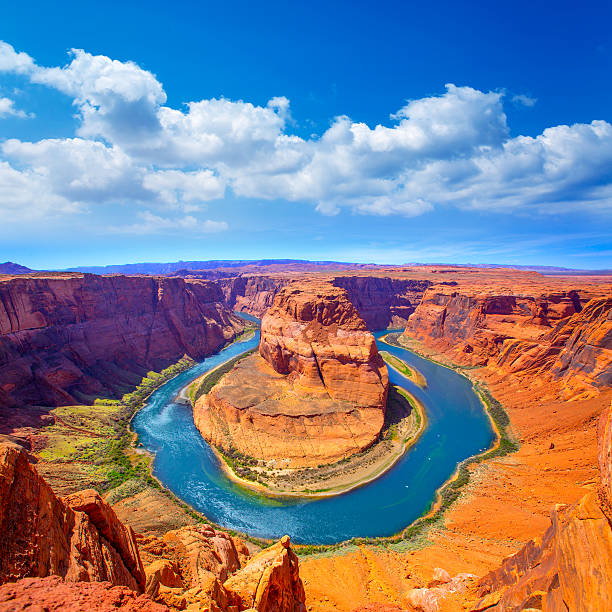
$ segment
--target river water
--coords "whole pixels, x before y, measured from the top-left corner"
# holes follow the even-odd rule
[[[494,439],[494,433],[482,405],[468,380],[449,369],[426,360],[407,350],[382,343],[379,338],[388,332],[375,333],[380,350],[384,349],[417,368],[427,378],[428,386],[423,390],[389,367],[390,382],[406,387],[425,405],[428,421],[427,428],[416,444],[384,475],[367,485],[336,497],[308,500],[286,500],[272,499],[244,489],[228,480],[219,466],[215,456],[194,425],[191,407],[172,401],[180,389],[196,377],[235,356],[258,345],[258,332],[253,339],[231,345],[168,382],[156,391],[133,419],[132,425],[144,447],[155,453],[154,474],[165,486],[217,524],[258,537],[277,538],[288,533],[295,542],[309,544],[330,544],[356,537],[388,536],[397,532],[428,510],[436,491],[452,474],[459,462],[489,447]]]

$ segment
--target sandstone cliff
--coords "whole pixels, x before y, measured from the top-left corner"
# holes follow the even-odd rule
[[[334,278],[333,284],[346,290],[349,298],[370,330],[377,330],[392,327],[404,327],[409,317],[415,310],[421,301],[426,289],[432,285],[432,281],[404,279],[374,276],[345,276]]]
[[[507,340],[502,346],[496,364],[503,372],[525,374],[532,376],[548,376],[561,382],[564,396],[571,397],[590,390],[612,385],[612,298],[600,298],[589,301],[581,312],[561,321],[550,331],[534,342],[515,340]]]
[[[599,453],[600,481],[598,491],[591,492],[574,505],[566,506],[556,506],[551,513],[551,525],[542,538],[531,541],[516,554],[506,559],[499,568],[489,573],[480,581],[478,588],[483,597],[473,610],[493,610],[501,612],[529,609],[546,610],[552,612],[572,610],[584,612],[596,612],[612,609],[612,533],[610,508],[612,483],[610,477],[612,466],[612,413],[609,409],[601,417],[599,435]]]
[[[261,612],[306,612],[304,589],[299,574],[299,563],[297,557],[290,547],[290,541],[288,536],[284,536],[281,541],[263,551],[251,559],[245,568],[233,575],[224,585],[229,590],[236,594],[239,600],[241,610],[253,608]]]
[[[284,287],[291,283],[293,279],[289,277],[277,276],[249,276],[245,275],[232,278],[226,278],[218,281],[224,296],[225,303],[231,310],[244,312],[261,318],[272,304],[277,293]]]
[[[302,283],[283,288],[262,320],[259,354],[243,359],[209,393],[198,400],[194,408],[194,421],[206,440],[228,452],[234,451],[285,467],[301,467],[332,463],[370,446],[376,439],[383,425],[388,387],[388,374],[373,337],[348,299],[345,291],[326,283]]]
[[[188,281],[172,278],[79,275],[41,275],[0,280],[0,406],[22,404],[57,405],[87,402],[97,396],[117,396],[127,391],[149,370],[161,370],[186,354],[196,359],[211,354],[232,337],[242,324],[222,303],[223,297],[216,283],[205,281]]]
[[[609,385],[612,380],[612,297],[597,297],[585,302],[576,291],[547,293],[531,295],[509,292],[505,294],[488,290],[463,290],[435,287],[426,292],[421,303],[413,314],[400,341],[408,341],[414,338],[464,364],[485,366],[504,375],[512,374],[529,377],[529,385],[536,380],[550,379],[559,381],[564,397],[577,397],[586,392]]]
[[[263,612],[279,611],[305,612],[305,593],[299,574],[298,559],[291,549],[288,536],[250,559],[250,552],[243,542],[209,526],[189,526],[166,533],[163,537],[139,536],[119,521],[112,508],[93,490],[82,491],[62,499],[58,498],[32,465],[24,448],[13,443],[1,443],[0,448],[0,605],[0,610],[44,609],[63,610],[137,610],[160,612],[164,610],[207,609],[219,612],[236,612],[250,608]],[[143,569],[141,551],[146,564]]]
[[[0,582],[13,582],[21,578],[58,575],[69,581],[106,581],[142,592],[145,585],[145,576],[133,531],[118,520],[113,510],[93,491],[85,491],[62,500],[58,498],[30,464],[25,449],[13,444],[1,444],[0,449],[0,568]]]
[[[280,374],[291,375],[296,384],[306,389],[323,387],[332,399],[348,401],[363,407],[371,406],[384,409],[388,387],[388,375],[383,361],[378,352],[374,338],[348,298],[346,291],[326,284],[311,283],[298,287],[290,287],[280,292],[261,323],[260,355]]]

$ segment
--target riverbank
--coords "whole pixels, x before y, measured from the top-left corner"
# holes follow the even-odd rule
[[[356,544],[360,545],[365,544],[379,544],[392,547],[398,547],[403,548],[407,546],[412,548],[416,545],[423,545],[425,541],[422,536],[429,531],[422,528],[415,530],[410,530],[410,527],[414,527],[415,523],[413,523],[407,528],[403,528],[394,536],[378,538],[380,537],[349,537],[337,544],[311,545],[302,545],[298,547],[302,555],[303,554],[314,552],[319,552],[323,551],[330,552],[341,550],[348,550]],[[380,477],[382,473],[389,471],[392,466],[397,463],[397,459],[394,464],[392,461],[385,465],[381,463],[381,471],[377,470],[373,473],[372,465],[368,466],[368,471],[363,473],[363,477],[356,482],[355,474],[351,474],[351,478],[355,481],[353,487],[346,487],[346,480],[337,485],[343,484],[342,488],[339,485],[337,491],[333,491],[333,498],[339,500],[345,497],[339,494],[343,492],[350,495],[350,491],[354,488],[360,487],[367,482],[372,483],[372,486],[378,486],[372,481],[397,482],[393,486],[402,486],[402,493],[404,485],[402,481],[405,483],[404,477],[400,471],[395,476],[391,475],[390,478],[381,479]],[[256,509],[252,504],[258,505],[263,503],[263,506],[267,507],[269,503],[265,502],[254,501],[260,496],[262,498],[270,498],[274,499],[274,495],[268,495],[268,492],[258,487],[260,483],[253,483],[248,481],[239,483],[244,490],[252,490],[257,493],[257,497],[250,497],[253,501],[248,503],[244,510],[249,513]],[[241,497],[239,494],[236,498],[236,493],[231,493],[231,488],[221,485],[223,493],[220,491],[224,503],[232,503],[232,500],[237,503],[237,507],[241,509],[245,504],[244,500],[249,499],[248,497]],[[257,511],[254,516],[261,516],[259,520],[275,520],[276,513],[271,510],[266,509],[265,514]],[[330,491],[319,491],[315,490],[323,488],[323,487],[314,485],[306,485],[305,488],[311,489],[306,493],[329,493],[326,495],[316,495],[316,497],[330,497]],[[290,513],[288,516],[290,516],[292,512],[291,507],[302,508],[310,508],[310,506],[294,506],[290,504],[287,506],[284,504],[277,502],[271,506],[273,507],[278,504],[279,509],[283,509],[282,515],[286,511]],[[193,428],[193,433],[189,433],[189,437],[194,436],[194,442],[192,443],[185,441],[189,444],[201,445],[201,438],[198,431]],[[457,488],[457,484],[462,486],[465,484],[462,478],[458,478],[456,475],[451,486],[452,490],[456,492]],[[184,430],[187,425],[187,422],[179,426],[179,430],[171,434],[172,437],[177,440],[183,435],[179,432]],[[394,489],[393,497],[389,500],[397,499],[399,501],[406,498],[405,493],[396,497],[400,490],[401,489]],[[173,459],[170,463],[167,464],[165,471],[170,470],[169,474],[176,469],[176,460]],[[342,478],[346,477],[346,463],[341,463],[336,466],[338,470],[342,472]],[[443,508],[437,507],[429,509],[436,510],[435,514],[435,518],[438,519],[442,516],[441,510],[445,510],[446,506]],[[286,491],[279,491],[276,497],[281,503],[283,497],[290,499],[290,497],[286,495]],[[171,411],[173,421],[178,418],[181,412],[174,409]],[[149,424],[155,429],[149,429],[149,431],[157,431],[158,425],[154,421]],[[169,414],[165,409],[159,413],[155,410],[154,414],[162,415],[167,415]],[[215,516],[215,522],[225,524],[223,519]],[[434,521],[431,523],[427,522],[426,526],[431,527],[439,524]],[[436,397],[435,386],[427,392],[430,393],[434,393],[434,397]],[[448,501],[448,498],[446,494],[440,493],[443,497],[443,501]],[[165,439],[170,432],[160,432]],[[445,398],[446,390],[446,386],[445,391],[439,400],[444,402],[443,396]],[[296,498],[304,497],[303,492],[300,492]],[[198,469],[198,474],[197,478],[204,476]],[[208,379],[211,372],[208,372],[204,378]],[[235,359],[243,358],[243,355],[238,355]],[[191,461],[186,467],[190,466],[194,463]],[[229,475],[226,472],[227,480],[230,480]],[[301,523],[304,525],[308,525],[308,521]],[[166,478],[162,476],[165,483]],[[289,530],[294,534],[297,532]],[[237,481],[233,477],[231,480]],[[200,481],[196,479],[194,483]],[[189,426],[193,427],[192,422]],[[217,371],[221,369],[218,366]],[[225,361],[224,363],[219,365],[225,365]],[[450,380],[448,384],[452,384]],[[196,437],[199,441],[195,441]],[[180,446],[184,446],[182,442]],[[224,463],[220,463],[221,467]],[[376,501],[380,498],[376,497]],[[362,500],[361,504],[366,500]],[[294,524],[294,528],[298,527]],[[195,507],[198,507],[197,502]],[[168,418],[164,416],[163,419]],[[410,499],[411,495],[407,498]],[[180,417],[181,421],[183,417]],[[388,488],[386,484],[384,486]],[[432,498],[434,497],[432,492]],[[263,517],[269,517],[267,519]],[[262,524],[260,521],[258,524]]]
[[[379,352],[386,364],[397,371],[401,374],[409,379],[422,389],[427,388],[427,382],[425,377],[418,370],[401,359],[392,354],[387,351],[381,351]]]
[[[250,458],[243,459],[253,476],[267,481],[258,482],[242,477],[235,471],[241,467],[242,463],[211,446],[225,475],[234,483],[263,495],[280,498],[322,498],[341,495],[363,486],[375,480],[392,468],[408,449],[416,443],[427,426],[427,418],[424,406],[408,390],[395,386],[390,392],[390,399],[388,405],[388,415],[379,440],[369,448],[335,464],[315,468],[290,470],[286,469],[272,470],[255,466]]]
[[[544,385],[539,393],[518,384],[516,379],[498,374],[493,368],[464,369],[454,364],[458,372],[467,374],[478,385],[482,385],[503,407],[520,448],[515,452],[501,456],[486,457],[468,466],[470,480],[460,488],[456,499],[437,521],[433,520],[413,539],[386,545],[382,542],[372,541],[372,546],[347,546],[335,551],[301,557],[300,572],[313,612],[326,612],[331,609],[348,612],[357,606],[377,602],[398,604],[409,590],[427,584],[437,567],[443,568],[452,576],[462,573],[483,575],[495,568],[532,538],[541,537],[550,524],[550,510],[557,504],[573,504],[597,485],[597,423],[600,412],[611,404],[612,390],[605,390],[596,398],[568,402],[551,397]],[[414,352],[448,367],[444,355],[416,342],[410,347]],[[458,605],[448,610],[461,610],[463,606]]]

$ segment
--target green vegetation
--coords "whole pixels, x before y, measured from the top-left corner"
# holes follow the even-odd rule
[[[189,389],[189,396],[193,406],[196,402],[202,395],[207,394],[223,375],[227,373],[233,368],[236,363],[257,350],[256,348],[253,349],[234,358],[214,369],[193,383]]]
[[[43,429],[46,439],[46,446],[37,454],[43,462],[56,464],[57,471],[70,474],[70,479],[80,488],[92,487],[104,494],[129,482],[132,489],[147,485],[160,486],[150,474],[150,456],[132,451],[132,435],[128,429],[130,419],[154,390],[181,372],[193,366],[195,362],[186,356],[161,372],[148,372],[135,389],[118,400],[99,398],[90,405],[68,406],[55,408],[50,412],[55,422]],[[124,492],[131,488],[125,487]]]
[[[234,343],[239,342],[243,342],[251,339],[255,334],[255,329],[256,329],[254,325],[252,325],[247,327],[244,331],[235,338]]]
[[[382,350],[381,349],[380,354],[388,365],[398,371],[411,380],[417,385],[422,388],[427,388],[427,382],[424,376],[415,368],[411,366],[399,358],[386,351]]]
[[[170,366],[159,373],[153,372],[148,372],[139,385],[130,393],[124,395],[120,402],[129,408],[134,412],[140,408],[145,400],[151,393],[173,377],[186,370],[194,366],[196,362],[190,358],[185,356],[176,363]]]
[[[261,478],[259,474],[250,468],[250,466],[258,465],[258,460],[252,457],[243,454],[237,450],[232,448],[226,451],[218,450],[219,453],[232,471],[241,478],[254,482],[265,484],[265,480]]]

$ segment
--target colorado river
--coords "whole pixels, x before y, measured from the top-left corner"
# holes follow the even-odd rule
[[[494,439],[494,432],[482,405],[468,380],[451,370],[426,360],[407,350],[383,343],[379,338],[388,331],[375,333],[379,347],[399,357],[422,373],[427,380],[427,389],[421,389],[394,369],[389,368],[390,382],[406,388],[424,404],[429,424],[419,440],[388,472],[369,484],[339,496],[320,499],[270,499],[244,489],[229,481],[220,468],[215,456],[194,425],[190,406],[173,401],[179,390],[196,377],[220,364],[258,345],[259,332],[250,340],[233,344],[168,382],[155,392],[133,420],[132,425],[144,447],[155,453],[154,474],[165,486],[217,524],[258,537],[277,538],[287,533],[298,543],[329,544],[357,537],[387,536],[396,533],[427,510],[437,490],[452,474],[459,462],[489,447]]]

